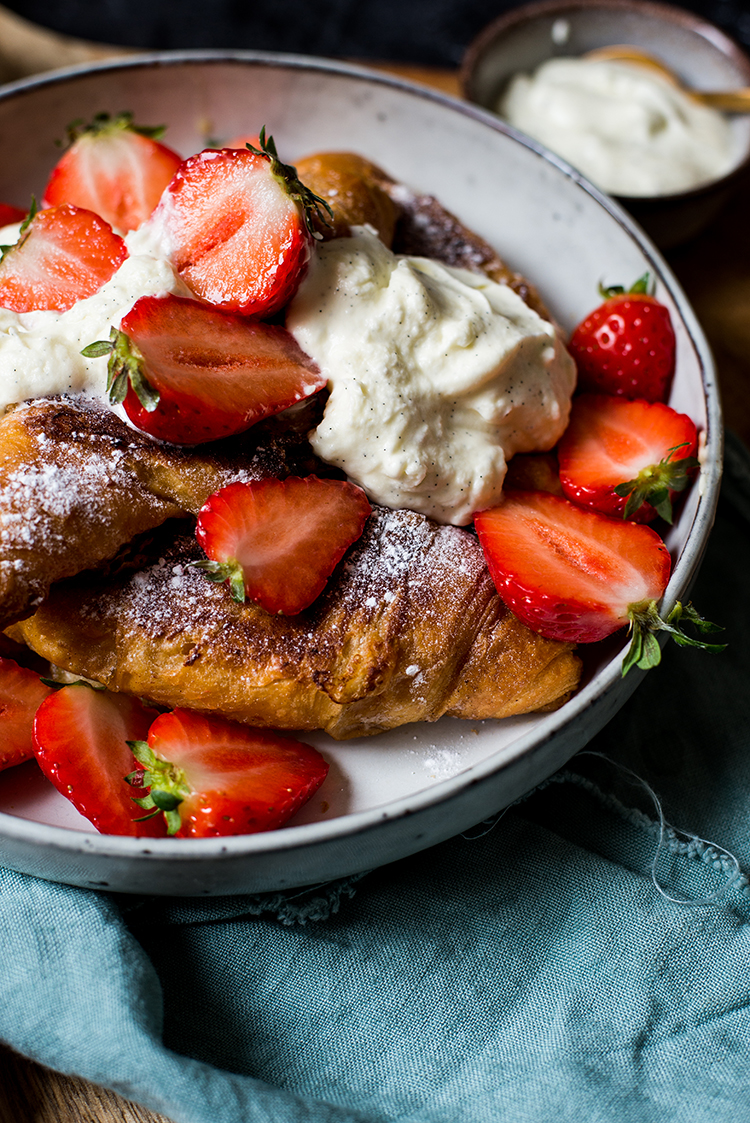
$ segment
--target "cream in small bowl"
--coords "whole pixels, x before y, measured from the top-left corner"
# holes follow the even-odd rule
[[[688,11],[671,5],[641,0],[535,0],[503,14],[487,26],[468,47],[461,66],[462,93],[470,101],[496,113],[516,75],[533,75],[549,60],[583,66],[579,59],[616,44],[627,44],[657,58],[690,90],[727,91],[750,85],[750,58],[718,28]],[[727,114],[720,117],[731,138],[731,156],[726,165],[711,164],[712,174],[685,188],[662,183],[649,193],[643,182],[636,193],[627,181],[620,184],[596,174],[597,167],[586,166],[580,142],[575,150],[563,150],[563,134],[570,129],[557,122],[542,140],[531,125],[514,116],[510,118],[519,131],[531,135],[621,202],[662,249],[683,243],[708,225],[730,197],[744,185],[750,166],[750,114]],[[633,164],[645,165],[646,161],[635,151],[632,134],[639,129],[659,135],[659,113],[653,114],[653,106],[637,124],[621,128],[613,120],[612,127],[631,145],[627,150]],[[596,114],[605,114],[605,96],[600,96]],[[627,113],[644,113],[631,105]],[[640,176],[643,167],[630,170]]]
[[[531,73],[519,73],[513,77],[495,106],[499,115],[573,164],[601,189],[613,195],[639,197],[674,194],[702,186],[728,174],[737,163],[736,144],[726,115],[703,105],[654,70],[630,62],[583,58],[551,58]]]

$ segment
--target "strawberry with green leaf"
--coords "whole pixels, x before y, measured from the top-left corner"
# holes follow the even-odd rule
[[[696,427],[690,418],[659,402],[653,403],[604,395],[582,394],[574,399],[568,427],[558,446],[559,475],[564,494],[576,503],[616,516],[648,522],[660,516],[671,524],[673,496],[686,488],[698,468]]]
[[[135,800],[146,814],[140,822],[164,822],[170,835],[181,837],[212,837],[255,833],[279,828],[317,791],[328,773],[328,764],[314,748],[296,740],[218,717],[181,709],[157,717],[144,740],[131,741],[129,747],[140,765],[130,778],[149,787],[149,793]]]
[[[666,401],[675,367],[676,341],[668,308],[649,294],[649,275],[645,274],[626,292],[622,286],[599,287],[605,302],[593,310],[573,331],[568,347],[578,365],[578,391],[610,394],[650,401]]]
[[[272,136],[268,138],[262,129],[258,148],[206,150],[185,160],[164,194],[154,221],[162,223],[171,258],[180,276],[197,297],[225,311],[267,318],[284,307],[293,296],[307,268],[317,222],[328,222],[329,205],[302,185],[293,166],[280,162]]]
[[[594,643],[626,627],[633,637],[622,667],[623,676],[634,664],[645,670],[659,663],[662,653],[655,634],[662,630],[674,636],[676,643],[718,651],[724,646],[705,642],[699,637],[719,629],[701,618],[690,605],[677,604],[665,620],[659,616],[658,605],[665,591],[672,562],[665,544],[651,528],[582,508],[564,498],[548,492],[509,492],[500,505],[475,515],[475,526],[498,593],[510,610],[533,630],[551,639],[577,643]],[[698,631],[695,637],[683,632],[685,624]]]
[[[199,444],[243,432],[260,420],[279,412],[322,389],[327,383],[316,364],[302,351],[292,336],[282,327],[229,314],[194,300],[169,295],[141,297],[106,341],[96,341],[82,351],[87,358],[109,354],[109,391],[112,404],[121,403],[134,426],[154,437],[177,444]]]
[[[308,607],[322,592],[331,574],[346,551],[359,537],[372,510],[363,490],[349,482],[308,476],[233,483],[211,496],[198,515],[196,535],[209,560],[195,563],[213,582],[228,583],[233,598],[242,603],[247,597],[272,614],[295,615]]]
[[[91,123],[74,122],[68,129],[69,146],[53,170],[42,198],[45,207],[68,203],[97,213],[116,230],[125,233],[140,226],[153,212],[167,186],[182,162],[181,156],[161,143],[164,127],[147,127],[134,124],[132,113],[124,112],[114,116],[104,113],[97,114]]]

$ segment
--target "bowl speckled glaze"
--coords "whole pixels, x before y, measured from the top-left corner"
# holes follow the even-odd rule
[[[750,85],[750,58],[716,26],[683,9],[646,0],[538,0],[509,11],[488,25],[468,47],[461,66],[461,87],[469,101],[493,110],[504,87],[516,72],[530,72],[551,57],[576,57],[599,47],[623,43],[639,47],[661,58],[691,89],[730,90]],[[703,186],[673,195],[618,198],[662,250],[689,240],[709,224],[735,192],[747,186],[750,175],[750,114],[730,116],[736,154],[735,166],[728,174]]]
[[[497,118],[480,109],[382,75],[326,61],[248,53],[188,52],[145,56],[41,77],[0,89],[0,142],[15,157],[0,167],[0,198],[20,205],[42,190],[68,121],[103,111],[131,110],[139,122],[168,124],[167,141],[186,155],[217,139],[268,126],[286,159],[323,149],[356,149],[408,185],[433,194],[496,247],[509,263],[535,281],[559,322],[569,330],[597,301],[597,284],[634,279],[648,269],[655,277],[657,294],[671,309],[678,341],[678,368],[671,403],[694,418],[706,435],[706,456],[701,485],[693,487],[667,540],[676,562],[665,600],[667,607],[687,593],[699,566],[713,520],[719,487],[722,441],[720,413],[711,357],[689,305],[663,261],[626,215],[561,162],[512,134]],[[324,786],[288,827],[273,833],[214,840],[142,840],[98,835],[41,777],[33,762],[0,775],[0,863],[50,880],[127,892],[179,895],[267,891],[325,881],[389,862],[441,841],[489,817],[551,774],[603,727],[636,688],[643,673],[620,676],[623,635],[588,652],[586,678],[578,694],[556,713],[478,723],[443,720],[351,742],[335,742],[323,735],[305,735],[333,764]]]

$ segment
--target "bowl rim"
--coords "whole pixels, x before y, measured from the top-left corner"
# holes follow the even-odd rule
[[[662,278],[697,356],[706,410],[706,435],[714,454],[704,467],[703,483],[685,545],[675,565],[662,601],[668,610],[675,603],[677,586],[688,591],[699,569],[717,507],[723,454],[723,428],[714,361],[702,330],[682,289],[667,263],[633,219],[612,198],[604,194],[564,160],[515,130],[488,110],[436,90],[366,66],[307,56],[244,50],[198,49],[142,53],[77,65],[15,81],[0,88],[0,103],[31,91],[101,73],[147,67],[204,64],[234,64],[310,70],[395,88],[410,96],[426,99],[489,127],[540,156],[593,197],[637,245],[648,265]],[[59,853],[95,855],[100,858],[167,859],[188,865],[197,861],[259,856],[263,853],[298,850],[337,839],[361,836],[377,827],[447,803],[470,788],[515,765],[523,755],[546,744],[568,724],[614,689],[620,679],[621,649],[559,710],[541,716],[535,725],[507,746],[450,778],[415,793],[330,820],[292,826],[265,833],[200,839],[146,839],[108,835],[57,826],[0,812],[0,839],[36,848],[51,848]],[[631,673],[636,684],[646,673],[635,669]],[[598,0],[572,0],[583,5]],[[505,758],[498,764],[499,751]]]
[[[466,48],[459,69],[459,84],[463,97],[473,104],[483,105],[476,96],[473,80],[481,58],[502,34],[519,26],[532,23],[540,17],[562,15],[567,12],[594,9],[642,13],[693,32],[705,40],[733,63],[743,75],[745,84],[750,86],[750,57],[735,40],[706,18],[681,8],[655,0],[530,0],[530,2],[505,12],[486,25]],[[723,176],[684,191],[658,195],[634,196],[613,193],[614,198],[623,200],[629,205],[648,203],[668,204],[697,200],[714,192],[717,187],[724,189],[745,175],[750,165],[750,139],[747,154],[738,164]]]

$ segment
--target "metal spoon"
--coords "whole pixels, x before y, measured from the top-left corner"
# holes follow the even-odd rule
[[[584,57],[590,59],[632,62],[652,69],[658,72],[675,86],[700,103],[728,113],[750,113],[750,86],[731,91],[708,91],[696,90],[686,87],[670,67],[659,59],[647,52],[629,45],[613,45],[590,50]]]

